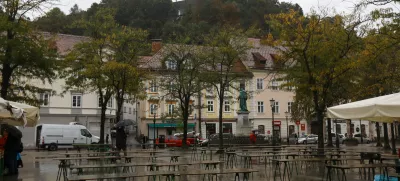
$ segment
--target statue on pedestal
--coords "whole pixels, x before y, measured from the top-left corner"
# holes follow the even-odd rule
[[[239,97],[240,109],[241,112],[246,112],[248,111],[246,103],[247,101],[247,93],[242,89],[244,88],[241,88]]]

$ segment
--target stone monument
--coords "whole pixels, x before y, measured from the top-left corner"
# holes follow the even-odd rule
[[[250,123],[249,118],[249,113],[250,113],[247,108],[247,93],[242,89],[240,90],[239,101],[240,105],[240,109],[241,110],[237,111],[238,116],[237,119],[238,119],[236,129],[237,135],[249,135],[253,127],[252,126]]]

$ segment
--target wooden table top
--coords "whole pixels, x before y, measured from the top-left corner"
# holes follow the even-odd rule
[[[362,168],[377,168],[392,167],[396,167],[396,165],[394,164],[388,164],[384,163],[382,164],[356,164],[334,165],[326,165],[326,167],[334,168],[339,169],[345,169]]]

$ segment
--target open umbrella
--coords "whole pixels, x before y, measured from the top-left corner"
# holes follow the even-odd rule
[[[122,120],[117,123],[114,127],[118,128],[119,127],[124,127],[129,126],[134,124],[135,123],[131,120],[127,119],[123,120]]]
[[[33,127],[37,124],[40,118],[39,113],[39,108],[37,107],[32,106],[16,102],[8,101],[1,98],[0,99],[0,123],[4,123],[16,126]]]
[[[5,130],[7,130],[8,134],[17,138],[20,139],[22,138],[22,133],[17,127],[10,125],[7,124],[3,124],[2,127],[4,127]]]

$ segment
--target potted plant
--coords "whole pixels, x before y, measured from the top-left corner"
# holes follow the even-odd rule
[[[355,138],[347,138],[342,142],[347,146],[357,146],[359,144],[357,139]]]

